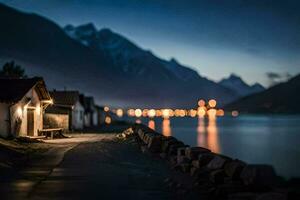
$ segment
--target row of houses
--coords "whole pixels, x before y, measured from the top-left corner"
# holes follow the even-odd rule
[[[80,130],[84,128],[91,127],[95,127],[101,125],[104,121],[105,116],[103,107],[96,105],[93,97],[87,96],[81,94],[77,91],[58,91],[54,90],[49,92],[51,97],[53,100],[53,104],[49,105],[45,110],[44,120],[44,128],[56,128],[61,127],[66,130]]]
[[[105,114],[103,108],[95,104],[93,97],[88,97],[76,91],[48,91],[45,84],[44,79],[35,77],[37,78],[16,79],[18,78],[0,78],[0,137],[6,137],[29,136],[39,136],[39,134],[42,130],[54,128],[61,128],[66,131],[73,130],[80,130],[89,127],[93,127],[101,125],[104,121]]]

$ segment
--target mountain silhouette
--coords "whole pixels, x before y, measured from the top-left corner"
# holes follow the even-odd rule
[[[52,21],[38,15],[25,13],[0,4],[0,25],[4,31],[0,31],[0,59],[3,63],[9,60],[13,60],[24,67],[30,76],[36,75],[44,77],[49,88],[58,88],[77,89],[89,95],[93,95],[99,104],[133,107],[185,107],[194,106],[199,98],[207,99],[214,98],[218,100],[221,105],[232,101],[238,97],[237,93],[203,77],[193,70],[180,64],[173,59],[169,61],[158,58],[149,51],[144,50],[120,35],[108,29],[97,30],[92,23],[77,27],[67,26],[63,29]]]

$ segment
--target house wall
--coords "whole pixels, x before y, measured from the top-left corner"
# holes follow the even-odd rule
[[[9,117],[9,105],[4,103],[0,103],[0,136],[5,138],[8,137],[9,133],[8,134],[9,127],[8,129],[9,125],[9,121],[8,123]]]
[[[97,115],[98,113],[98,121],[99,125],[106,123],[105,122],[106,112],[102,110],[98,110]]]
[[[84,126],[86,127],[90,127],[91,125],[91,117],[90,113],[85,113],[84,116]]]
[[[96,108],[93,113],[93,126],[98,126],[99,125],[98,120],[98,114]]]
[[[41,105],[41,103],[35,89],[31,89],[23,98],[22,100],[15,104],[10,108],[11,120],[11,132],[16,136],[26,136],[27,134],[27,114],[28,106],[34,108],[34,136],[38,136],[38,130],[42,129],[43,127],[43,111]],[[30,104],[26,106],[26,99],[28,98],[32,99],[31,100]]]
[[[81,105],[79,101],[74,105],[74,107],[72,111],[72,118],[71,116],[72,124],[72,128],[75,129],[83,129],[84,125],[84,109],[82,105]]]
[[[65,132],[69,130],[69,115],[67,114],[61,114],[45,113],[44,116],[44,127],[47,128],[63,128]]]

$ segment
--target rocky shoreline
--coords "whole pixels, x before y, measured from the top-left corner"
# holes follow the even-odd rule
[[[269,165],[258,165],[248,164],[240,160],[231,158],[227,156],[215,153],[208,149],[200,147],[191,147],[171,136],[164,136],[158,133],[144,125],[140,124],[135,124],[118,136],[124,138],[134,137],[136,141],[139,145],[142,152],[158,157],[167,161],[175,175],[165,180],[166,184],[174,189],[184,197],[190,193],[196,194],[203,199],[227,199],[234,200],[238,199],[257,200],[263,200],[300,199],[300,194],[299,179],[294,179],[287,181],[277,175],[273,167]]]

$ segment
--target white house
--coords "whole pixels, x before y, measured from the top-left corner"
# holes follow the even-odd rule
[[[66,116],[64,115],[68,114],[68,118],[69,128],[71,130],[76,130],[83,129],[84,125],[84,108],[80,102],[79,97],[79,92],[77,91],[57,91],[55,90],[50,92],[50,94],[53,100],[53,105],[49,106],[46,110],[46,117],[52,117],[53,120],[58,119],[57,124],[66,122]],[[64,124],[62,128],[66,128]]]
[[[94,127],[99,125],[98,120],[98,114],[97,109],[95,104],[94,99],[93,97],[87,97],[82,94],[80,96],[80,101],[81,103],[84,107],[84,126],[87,127]]]
[[[39,130],[43,129],[43,115],[45,108],[53,102],[48,91],[42,78],[19,79],[15,78],[0,78],[0,136],[5,137],[32,136],[38,136]]]

